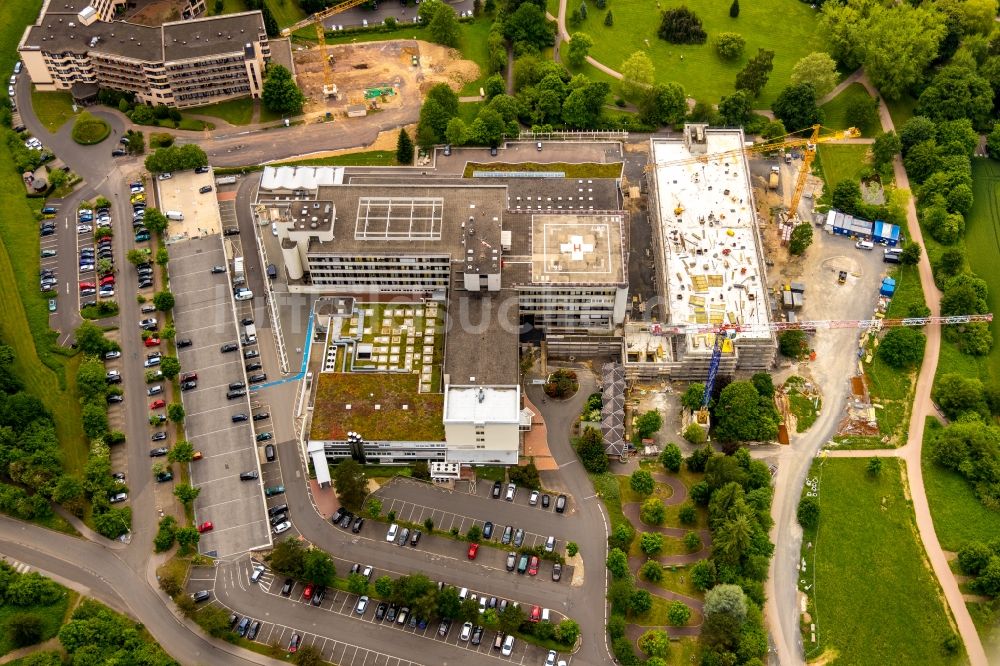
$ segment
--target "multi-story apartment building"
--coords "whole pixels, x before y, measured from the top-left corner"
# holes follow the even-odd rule
[[[74,86],[96,86],[134,93],[139,102],[177,107],[197,106],[242,96],[260,97],[264,68],[271,54],[262,16],[258,11],[172,22],[154,27],[112,19],[121,3],[117,0],[101,0],[85,5],[54,0],[44,6],[37,22],[26,29],[18,49],[32,82],[41,91],[74,90]],[[194,14],[204,2],[187,5],[186,13]]]

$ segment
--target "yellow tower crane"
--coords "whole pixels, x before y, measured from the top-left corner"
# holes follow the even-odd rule
[[[325,28],[322,22],[329,17],[365,3],[370,0],[346,0],[346,1],[316,13],[282,30],[282,35],[287,36],[302,28],[314,25],[318,41],[323,70],[324,83],[323,90],[325,97],[336,96],[338,87],[333,83],[326,49]]]
[[[796,135],[806,130],[791,133],[775,139],[732,150],[695,156],[678,160],[648,163],[644,170],[650,172],[660,167],[685,164],[706,163],[711,159],[715,159],[746,154],[765,153],[796,147],[804,148],[803,166],[799,171],[788,211],[789,218],[797,218],[798,206],[811,165],[815,158],[817,144],[839,140],[860,137],[860,131],[853,127],[840,131],[829,130],[830,134],[820,135],[820,129],[830,129],[817,124],[811,127],[811,135],[806,137]]]

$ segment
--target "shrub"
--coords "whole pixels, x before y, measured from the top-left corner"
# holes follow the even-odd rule
[[[73,125],[72,132],[72,137],[75,142],[82,145],[93,145],[105,140],[110,133],[111,129],[107,122],[96,117],[85,111],[80,113]]]
[[[663,501],[658,498],[648,498],[642,503],[640,511],[640,517],[643,523],[653,525],[662,525],[666,517],[666,510]]]
[[[649,471],[639,469],[632,473],[630,477],[630,487],[633,491],[642,495],[651,495],[655,488],[655,482]]]
[[[670,604],[668,611],[668,622],[674,626],[682,626],[687,623],[691,616],[691,612],[690,608],[680,601],[675,601]]]
[[[693,525],[697,523],[697,512],[695,506],[689,501],[682,504],[678,514],[681,524],[686,525]]]
[[[805,496],[800,501],[797,510],[797,518],[799,523],[803,528],[810,529],[814,529],[818,524],[820,509],[819,503],[817,498],[812,496]]]
[[[566,369],[559,369],[552,373],[548,381],[544,386],[545,393],[550,397],[557,398],[564,398],[569,396],[575,394],[579,387],[577,375],[574,371]]]
[[[923,359],[926,337],[920,330],[910,327],[897,327],[889,330],[884,336],[878,348],[878,356],[888,365],[896,369],[910,368],[919,364]]]
[[[674,443],[668,443],[661,454],[659,460],[667,470],[675,473],[679,472],[683,459],[682,454],[678,446]]]
[[[660,582],[663,578],[663,566],[655,560],[649,559],[640,568],[639,572],[640,576],[649,581],[654,582]]]
[[[707,441],[707,434],[704,429],[696,423],[690,423],[685,429],[683,433],[684,439],[690,443],[697,446],[703,444]]]

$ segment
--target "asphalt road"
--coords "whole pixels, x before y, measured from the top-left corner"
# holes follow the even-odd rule
[[[143,623],[153,636],[173,657],[186,666],[207,665],[245,666],[251,663],[273,665],[283,663],[205,637],[190,624],[173,613],[171,602],[150,584],[143,569],[138,573],[120,555],[121,551],[112,552],[98,544],[20,522],[0,515],[0,553],[29,564],[45,574],[51,574],[76,583],[83,591],[116,609],[128,613]],[[148,554],[148,543],[143,543],[142,548]]]

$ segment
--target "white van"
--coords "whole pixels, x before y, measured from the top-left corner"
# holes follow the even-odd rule
[[[469,592],[468,588],[464,587],[462,588],[461,588],[459,592],[459,596],[460,600],[464,601],[468,596]]]
[[[874,249],[874,245],[871,241],[867,241],[861,240],[856,243],[856,249],[867,250],[869,251]]]
[[[184,216],[182,212],[176,211],[166,211],[165,215],[169,220],[176,221],[184,221]]]
[[[235,301],[242,301],[251,300],[253,297],[253,292],[247,288],[242,290],[238,291],[234,294]]]

